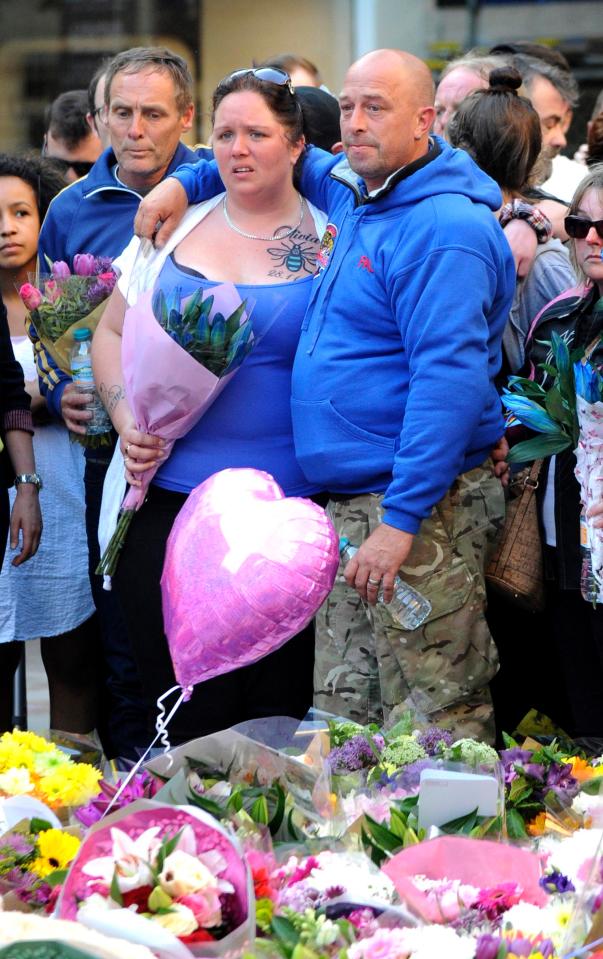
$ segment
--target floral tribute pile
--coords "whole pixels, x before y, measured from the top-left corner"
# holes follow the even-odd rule
[[[74,780],[89,783],[89,796],[82,787],[71,819],[79,825],[61,829],[37,815],[13,825],[0,838],[0,890],[4,896],[4,912],[0,912],[0,942],[10,941],[11,927],[23,929],[12,908],[55,915],[77,937],[90,928],[162,959],[185,959],[190,956],[290,959],[550,959],[603,958],[603,758],[585,752],[561,736],[507,738],[503,751],[405,716],[391,729],[378,729],[316,714],[300,725],[275,720],[271,736],[251,724],[194,741],[150,762],[125,784],[101,779],[99,770],[73,772],[79,766],[47,740],[17,731],[0,739],[0,780],[5,798],[23,781],[27,797],[44,798],[53,806],[74,806]],[[50,774],[62,785],[44,793],[40,784]]]

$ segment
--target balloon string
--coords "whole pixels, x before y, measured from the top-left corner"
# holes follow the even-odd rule
[[[157,699],[158,712],[156,722],[156,736],[136,763],[129,772],[112,798],[101,818],[105,817],[111,810],[124,791],[137,773],[156,743],[160,740],[165,752],[170,749],[170,743],[167,734],[167,728],[174,715],[184,700],[190,697],[190,687],[185,688],[178,685],[174,685]],[[180,690],[180,694],[166,719],[164,700],[174,692]]]
[[[571,951],[563,956],[562,959],[578,959],[578,957],[586,956],[590,952],[596,947],[603,944],[603,938],[599,938],[580,948]]]
[[[158,712],[155,726],[157,734],[153,742],[147,751],[149,751],[157,740],[160,740],[165,752],[169,752],[170,744],[167,732],[167,726],[172,717],[183,701],[186,691],[176,684],[156,700]],[[181,694],[173,707],[166,720],[164,701],[170,694],[178,690],[182,691]]]

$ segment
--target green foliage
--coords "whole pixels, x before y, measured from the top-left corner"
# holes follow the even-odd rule
[[[152,296],[152,308],[154,316],[168,335],[208,370],[219,377],[238,367],[253,345],[252,321],[245,315],[246,301],[242,302],[228,317],[217,311],[212,315],[214,296],[210,294],[204,298],[204,290],[199,289],[184,303],[181,287],[175,287],[167,297],[162,289],[157,289]]]
[[[511,448],[507,456],[507,463],[525,463],[557,454],[571,447],[572,441],[566,434],[560,431],[542,434],[516,444]]]
[[[387,859],[402,849],[420,842],[425,836],[425,830],[419,828],[416,816],[417,796],[412,796],[400,801],[393,801],[390,807],[390,817],[389,824],[379,823],[368,814],[364,815],[361,827],[361,840],[367,853],[375,864],[379,866]]]
[[[329,720],[327,724],[329,733],[331,748],[339,747],[355,736],[364,733],[365,727],[351,721],[345,722],[341,722],[334,720]],[[378,731],[378,727],[375,727],[375,731]]]
[[[117,869],[115,869],[111,880],[110,889],[110,898],[116,903],[123,908],[123,897],[119,887],[117,872]]]
[[[260,785],[256,778],[251,785],[238,783],[230,785],[229,795],[216,799],[205,796],[196,789],[189,787],[187,798],[189,803],[202,809],[219,820],[227,820],[241,813],[245,814],[254,822],[260,825],[267,826],[272,836],[282,841],[296,841],[299,837],[292,821],[294,810],[290,809],[287,815],[287,793],[278,780],[269,785]],[[207,779],[200,777],[204,787],[208,789],[218,780],[211,777]],[[203,764],[190,764],[196,767],[196,776],[203,770]],[[222,773],[219,781],[226,780],[228,773]]]
[[[52,828],[51,823],[41,818],[35,817],[31,817],[29,829],[30,833],[36,835],[40,833],[48,830]]]
[[[44,878],[44,882],[50,886],[53,887],[63,884],[67,876],[69,870],[66,868],[64,869],[56,870],[49,874]]]
[[[540,368],[548,375],[547,388],[527,378],[515,376],[509,377],[508,388],[503,394],[503,403],[522,423],[539,432],[538,436],[514,446],[509,453],[508,462],[523,463],[542,457],[547,457],[577,446],[579,434],[579,427],[576,406],[576,387],[574,367],[584,356],[584,348],[569,352],[567,343],[554,331],[550,343],[543,344],[550,346],[554,362],[540,364]]]
[[[529,837],[522,817],[520,813],[517,809],[507,809],[506,817],[507,833],[510,839],[525,839]]]
[[[182,829],[170,837],[165,839],[164,839],[159,847],[155,861],[155,867],[157,874],[161,873],[166,859],[170,855],[175,851],[182,834]]]

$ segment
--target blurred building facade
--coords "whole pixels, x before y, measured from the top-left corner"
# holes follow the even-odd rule
[[[504,39],[540,40],[559,47],[568,56],[584,91],[581,108],[585,116],[603,82],[603,0],[547,0],[500,2],[496,0],[303,0],[190,0],[0,0],[0,150],[13,151],[41,145],[44,106],[62,91],[85,86],[101,58],[134,45],[165,44],[186,57],[194,77],[197,106],[197,125],[190,138],[191,142],[209,137],[208,110],[212,88],[224,74],[281,51],[302,54],[317,64],[328,87],[337,93],[348,63],[364,52],[382,46],[398,46],[429,60],[436,74],[443,62],[475,43],[485,47]],[[581,122],[573,124],[579,139]]]

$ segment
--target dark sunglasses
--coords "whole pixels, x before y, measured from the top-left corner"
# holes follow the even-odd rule
[[[585,239],[591,228],[595,229],[600,239],[603,240],[603,220],[593,221],[585,217],[575,215],[571,215],[566,217],[564,221],[565,229],[569,237],[576,239]]]
[[[48,160],[51,160],[60,171],[66,174],[70,169],[73,170],[77,177],[81,178],[89,173],[94,163],[90,161],[70,161],[57,158],[48,157]]]
[[[273,83],[280,86],[286,86],[293,96],[294,91],[291,79],[288,73],[277,68],[267,67],[262,68],[250,68],[238,70],[231,73],[220,82],[219,86],[227,85],[229,81],[237,77],[251,74],[261,81],[266,82]]]

